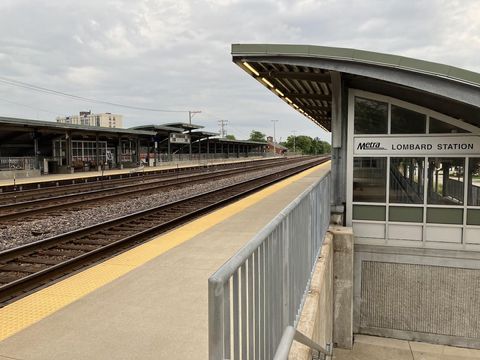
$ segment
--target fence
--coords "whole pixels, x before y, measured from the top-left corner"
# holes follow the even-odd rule
[[[35,162],[35,158],[33,157],[0,157],[0,170],[11,170],[15,169],[18,170],[30,170],[34,169]]]
[[[286,208],[270,223],[214,274],[209,278],[209,360],[228,359],[234,360],[243,359],[272,359],[286,326],[295,325],[307,287],[330,220],[330,198],[331,178],[329,172]]]
[[[219,159],[239,158],[262,157],[267,157],[267,153],[248,152],[248,155],[243,152],[239,153],[210,153],[206,154],[204,153],[200,154],[196,153],[191,154],[172,154],[170,155],[166,154],[152,155],[155,157],[161,162],[172,162],[193,161],[197,161]]]

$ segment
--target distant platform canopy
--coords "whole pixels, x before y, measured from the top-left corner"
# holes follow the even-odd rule
[[[352,49],[320,46],[264,44],[232,44],[233,61],[263,85],[297,111],[327,131],[332,131],[332,95],[336,88],[354,88],[393,97],[431,109],[478,127],[480,123],[479,109],[480,105],[480,74],[451,66],[400,56]]]

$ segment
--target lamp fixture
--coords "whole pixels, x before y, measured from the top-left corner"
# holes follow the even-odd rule
[[[292,100],[287,97],[285,97],[285,99],[288,103],[292,104],[293,103]]]
[[[280,96],[284,97],[284,94],[279,90],[275,88],[275,90]]]
[[[245,62],[243,62],[243,65],[252,72],[255,76],[259,76],[260,75],[259,72],[256,71],[249,63]]]
[[[262,77],[262,81],[266,84],[272,88],[274,88],[273,84],[269,82],[266,78]]]

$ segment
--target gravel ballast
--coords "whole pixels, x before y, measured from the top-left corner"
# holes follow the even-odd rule
[[[35,220],[11,226],[0,225],[0,251],[12,248],[43,239],[116,218],[122,216],[188,197],[195,193],[200,193],[239,183],[256,177],[274,173],[292,167],[292,164],[271,169],[262,170],[213,181],[161,192],[146,194],[139,193],[136,197],[114,199],[92,208],[79,208],[75,211],[69,210],[62,213],[55,213],[47,218]]]

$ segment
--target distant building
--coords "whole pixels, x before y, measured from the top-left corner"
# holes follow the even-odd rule
[[[275,142],[274,141],[272,136],[268,136],[267,139],[267,152],[271,152],[277,154],[277,155],[281,155],[285,154],[288,150],[286,147]]]
[[[123,116],[118,114],[106,113],[92,114],[91,111],[83,111],[76,115],[61,117],[56,118],[57,122],[62,123],[79,125],[96,126],[100,127],[119,128],[123,128]]]

